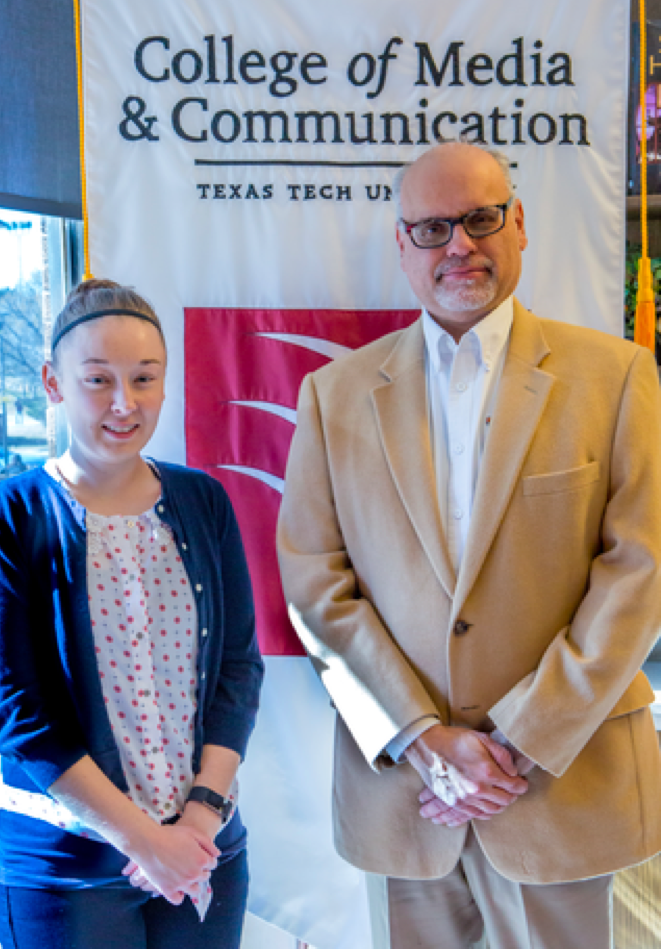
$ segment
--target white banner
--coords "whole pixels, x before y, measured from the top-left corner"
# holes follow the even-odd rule
[[[530,243],[518,296],[538,314],[621,334],[622,325],[626,119],[629,0],[555,0],[551,3],[430,0],[340,0],[312,3],[301,0],[225,0],[83,0],[85,123],[92,273],[133,285],[153,302],[164,323],[170,350],[168,389],[162,422],[152,444],[153,455],[206,468],[224,481],[237,508],[250,556],[267,669],[264,707],[242,780],[242,810],[251,832],[253,909],[320,949],[367,946],[367,921],[360,875],[333,854],[330,838],[330,740],[333,716],[324,694],[284,628],[272,562],[272,529],[294,417],[295,391],[302,372],[411,318],[404,311],[416,306],[396,257],[391,182],[396,169],[441,138],[465,137],[502,148],[510,159],[517,192],[525,206]],[[265,505],[260,524],[249,519]]]

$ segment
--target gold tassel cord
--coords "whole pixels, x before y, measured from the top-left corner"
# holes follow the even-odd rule
[[[645,0],[639,0],[640,54],[640,95],[641,117],[641,230],[642,242],[641,257],[638,262],[638,282],[634,331],[634,341],[655,353],[656,322],[655,299],[653,288],[651,264],[648,252],[647,199],[647,122],[646,77],[647,70],[646,57],[646,15]]]
[[[89,219],[88,215],[85,152],[85,129],[83,80],[80,0],[74,0],[74,18],[76,45],[78,110],[79,122],[79,141],[83,227],[84,281],[91,279],[89,252]]]

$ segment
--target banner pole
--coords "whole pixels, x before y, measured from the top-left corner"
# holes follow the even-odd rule
[[[76,47],[77,77],[77,91],[79,126],[79,144],[83,225],[84,281],[93,278],[90,270],[89,247],[89,223],[87,197],[86,168],[85,155],[85,130],[83,81],[80,0],[74,0],[74,16]]]

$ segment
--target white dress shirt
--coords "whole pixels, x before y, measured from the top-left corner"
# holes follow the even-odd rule
[[[424,310],[422,316],[425,347],[428,416],[441,519],[455,573],[459,575],[466,544],[480,466],[496,400],[498,385],[506,357],[513,318],[513,298],[509,297],[492,312],[462,336],[458,343]],[[399,761],[407,747],[424,731],[439,720],[435,717],[427,716],[410,724],[387,745],[386,750],[393,760]]]

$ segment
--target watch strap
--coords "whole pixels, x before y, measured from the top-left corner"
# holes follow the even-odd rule
[[[187,800],[202,804],[206,806],[217,814],[223,819],[223,823],[227,823],[232,814],[234,807],[234,803],[231,798],[227,798],[207,787],[200,785],[195,785],[189,792]]]

